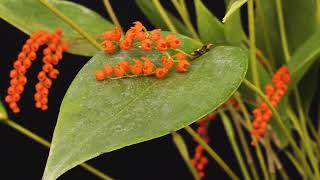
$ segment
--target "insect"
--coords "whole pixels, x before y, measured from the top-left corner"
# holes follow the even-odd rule
[[[201,56],[209,51],[213,45],[214,44],[208,44],[204,45],[200,48],[191,53],[191,54],[194,58],[193,59],[197,58]]]

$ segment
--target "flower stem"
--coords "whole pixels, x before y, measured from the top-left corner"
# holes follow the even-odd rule
[[[232,148],[237,160],[239,164],[240,168],[245,180],[249,180],[251,179],[246,166],[243,158],[239,149],[240,149],[238,144],[237,144],[235,136],[233,132],[234,132],[234,130],[232,126],[231,121],[228,117],[223,111],[219,111],[219,114],[222,120],[222,122],[223,124],[228,137]]]
[[[6,120],[0,120],[3,123],[7,125],[17,131],[29,138],[42,145],[45,147],[50,148],[50,142],[49,142],[38,135],[27,129],[15,122],[9,119],[4,119]],[[80,164],[81,167],[95,175],[100,178],[106,180],[112,180],[112,178],[111,177],[96,169],[90,165],[86,163],[84,163]]]
[[[192,174],[195,180],[199,180],[202,178],[200,178],[198,173],[194,166],[191,162],[191,159],[190,159],[188,150],[185,142],[180,134],[176,132],[172,132],[172,137],[175,144],[179,152],[186,164],[188,168]]]
[[[282,0],[276,0],[276,4],[277,14],[279,25],[280,34],[282,46],[283,49],[286,62],[289,62],[290,58],[290,54],[287,39],[285,27],[283,14],[282,7]]]
[[[256,87],[260,88],[259,74],[258,73],[257,67],[256,52],[256,45],[255,47],[256,40],[255,36],[254,11],[254,1],[252,0],[248,0],[248,14],[249,32],[249,38],[250,56],[250,61],[252,76],[254,84]]]
[[[80,26],[79,26],[68,17],[65,15],[59,10],[55,7],[49,3],[48,4],[48,0],[40,0],[40,2],[61,19],[70,26],[81,35],[86,39],[95,47],[99,50],[103,50],[103,49],[97,41],[86,32],[83,30],[82,30]]]
[[[120,29],[123,34],[123,30],[120,23],[119,22],[116,16],[109,0],[103,0],[104,5],[112,21],[116,26],[120,28]]]
[[[184,128],[199,144],[203,146],[203,147],[208,153],[217,163],[230,177],[230,178],[234,180],[237,179],[237,180],[240,179],[231,169],[217,153],[201,138],[190,126],[188,126]]]
[[[239,139],[247,161],[251,172],[253,176],[253,179],[258,180],[259,180],[258,172],[257,171],[255,166],[253,157],[250,151],[248,143],[245,137],[245,135],[241,126],[242,117],[240,115],[235,109],[232,105],[229,104],[228,107],[229,110],[233,120],[236,131],[238,133]]]
[[[181,4],[180,3],[185,3],[184,1],[179,3],[178,1],[179,0],[171,0],[171,1],[175,7],[182,19],[184,23],[190,32],[193,38],[198,39],[196,40],[200,40],[198,35],[196,31],[191,22],[187,9]]]
[[[168,27],[170,31],[175,32],[173,33],[178,33],[178,32],[170,19],[167,14],[165,10],[161,4],[159,0],[152,0],[152,1],[154,4],[156,8],[160,14],[160,15]]]

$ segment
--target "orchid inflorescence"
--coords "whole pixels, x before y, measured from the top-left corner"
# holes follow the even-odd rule
[[[290,79],[290,75],[289,71],[287,67],[283,66],[273,75],[272,80],[272,84],[267,84],[265,87],[265,93],[267,98],[274,107],[276,107],[279,103],[281,99],[284,95],[288,88],[288,83]],[[254,118],[253,121],[251,133],[255,138],[252,142],[254,146],[260,138],[264,136],[267,130],[268,123],[272,116],[273,115],[271,110],[267,105],[265,102],[261,102],[259,106],[255,108],[252,112]]]
[[[48,108],[47,104],[48,100],[49,89],[52,85],[52,79],[56,79],[59,73],[59,71],[53,66],[57,65],[63,56],[62,53],[68,49],[68,44],[60,39],[61,38],[63,31],[59,28],[55,30],[55,32],[51,33],[44,31],[37,31],[31,34],[29,39],[25,43],[22,48],[22,51],[18,55],[17,59],[13,65],[13,70],[10,71],[10,85],[7,91],[8,95],[5,97],[5,101],[9,104],[9,108],[15,113],[19,113],[20,109],[17,103],[19,102],[22,93],[27,82],[27,78],[26,75],[27,71],[31,66],[33,61],[37,60],[37,52],[41,46],[46,45],[48,46],[43,51],[43,55],[44,55],[42,59],[43,63],[42,70],[39,72],[37,77],[39,81],[35,86],[36,92],[34,96],[36,108],[43,110],[47,110]]]

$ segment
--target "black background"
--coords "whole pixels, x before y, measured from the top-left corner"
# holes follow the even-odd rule
[[[88,162],[116,179],[137,179],[141,180],[168,179],[193,179],[173,143],[170,135],[157,139],[128,147],[109,153],[100,156]],[[38,134],[46,139],[50,140],[52,136],[58,115],[60,105],[68,87],[77,73],[81,68],[90,58],[86,57],[76,56],[66,53],[63,60],[58,66],[61,73],[50,90],[49,101],[49,110],[44,112],[37,110],[34,106],[33,96],[37,73],[41,68],[41,64],[40,60],[36,61],[27,73],[28,81],[20,103],[22,110],[20,114],[16,115],[9,113],[10,118],[16,121],[25,127]],[[0,160],[1,168],[0,179],[41,179],[49,150],[17,132],[7,126],[0,124]],[[9,84],[9,79],[8,75],[14,61],[24,42],[29,37],[3,20],[0,20],[0,96],[2,100],[5,96],[6,90]],[[239,169],[232,151],[222,127],[221,122],[216,121],[210,125],[210,131],[211,145],[226,161],[240,175]],[[140,11],[133,1],[111,0],[112,4],[122,26],[126,29],[131,26],[131,22],[138,20],[144,23],[148,29],[154,28]],[[81,168],[77,167],[62,176],[61,179],[97,179],[96,177]],[[101,0],[78,0],[74,2],[80,3],[97,12],[102,16],[109,19]],[[223,171],[217,166],[215,162],[210,161],[206,173],[206,179],[226,179],[227,177]],[[225,8],[223,0],[210,1],[206,0],[204,2],[220,19],[223,17]],[[185,132],[181,131],[186,139],[191,150],[195,145],[192,140]],[[167,1],[163,0],[162,4],[171,11],[176,14],[171,4]],[[187,1],[193,20],[195,23],[194,14],[194,8],[191,1]]]

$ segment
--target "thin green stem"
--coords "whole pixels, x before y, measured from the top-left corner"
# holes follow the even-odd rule
[[[68,17],[63,14],[62,12],[55,7],[49,3],[48,4],[48,0],[39,0],[40,2],[52,12],[65,22],[86,39],[95,47],[99,50],[103,50],[103,49],[97,41],[86,32],[83,30],[82,30],[80,26],[79,26]]]
[[[305,179],[306,175],[306,171],[305,171],[303,167],[302,169],[301,163],[299,163],[295,157],[289,152],[288,151],[284,151],[286,155],[291,162],[302,177],[305,177],[302,179]]]
[[[185,142],[180,134],[176,132],[172,132],[172,137],[175,144],[180,154],[188,168],[195,180],[199,180],[201,179],[197,171],[191,162],[191,159],[190,159],[188,150]]]
[[[260,18],[260,20],[262,27],[263,36],[266,49],[268,56],[268,58],[273,66],[275,66],[275,60],[272,52],[270,39],[269,35],[270,34],[266,31],[269,30],[269,29],[266,22],[262,8],[260,0],[256,0],[257,12],[257,13]]]
[[[50,148],[50,142],[49,142],[38,135],[27,129],[15,122],[9,119],[4,119],[6,120],[0,120],[0,121],[17,131],[29,138],[42,145],[47,148]],[[98,170],[90,165],[86,163],[84,163],[80,164],[81,167],[95,175],[100,178],[106,180],[111,180],[113,179],[109,176]]]
[[[239,146],[237,143],[233,131],[234,133],[234,130],[231,124],[231,120],[228,117],[223,111],[219,111],[219,114],[221,118],[230,143],[237,160],[239,164],[241,172],[242,172],[244,179],[249,180],[251,179],[249,174],[245,163],[241,153],[240,150]]]
[[[297,118],[291,109],[287,108],[287,113],[289,117],[289,118],[297,130],[298,133],[301,137],[303,143],[306,150],[306,152],[313,167],[314,171],[317,177],[318,166],[318,162],[315,154],[313,153],[316,151],[313,151],[312,146],[313,145],[307,130],[305,126],[305,129],[303,130],[302,130],[298,127],[298,120]],[[304,127],[305,125],[305,124],[303,125]]]
[[[188,126],[184,128],[199,144],[203,146],[203,147],[208,153],[217,163],[229,176],[232,179],[240,179],[232,170],[224,161],[207,143],[189,126]]]
[[[235,128],[240,140],[240,143],[244,152],[245,156],[249,166],[251,172],[253,176],[253,179],[258,180],[259,180],[259,176],[255,166],[254,160],[250,151],[248,142],[245,137],[245,135],[241,126],[241,124],[242,118],[234,108],[233,106],[229,104],[228,107],[229,110],[231,114],[234,124]]]
[[[112,21],[116,26],[120,28],[122,33],[123,33],[123,30],[120,23],[119,22],[115,14],[111,4],[109,0],[103,0],[104,5]]]
[[[159,0],[152,0],[152,1],[154,4],[160,15],[168,27],[170,31],[175,32],[173,33],[178,33],[178,32],[170,19],[167,14],[165,10],[161,4]]]
[[[182,19],[184,23],[190,32],[193,38],[198,39],[196,40],[200,40],[198,35],[195,29],[192,24],[187,10],[185,9],[184,8],[178,1],[179,0],[171,0],[171,1],[175,7]]]
[[[317,16],[317,22],[319,28],[320,22],[320,0],[316,0],[316,16],[317,14],[316,18]]]
[[[282,7],[282,0],[276,0],[276,4],[277,14],[279,25],[280,35],[282,46],[283,49],[286,62],[289,62],[290,58],[291,58],[290,55],[287,39],[286,31],[284,21],[284,19]]]
[[[252,0],[248,0],[248,14],[249,32],[249,38],[250,56],[250,62],[252,74],[254,85],[260,88],[259,74],[258,73],[257,67],[256,52],[256,44],[255,46],[256,40],[255,33],[254,14],[254,1]]]

